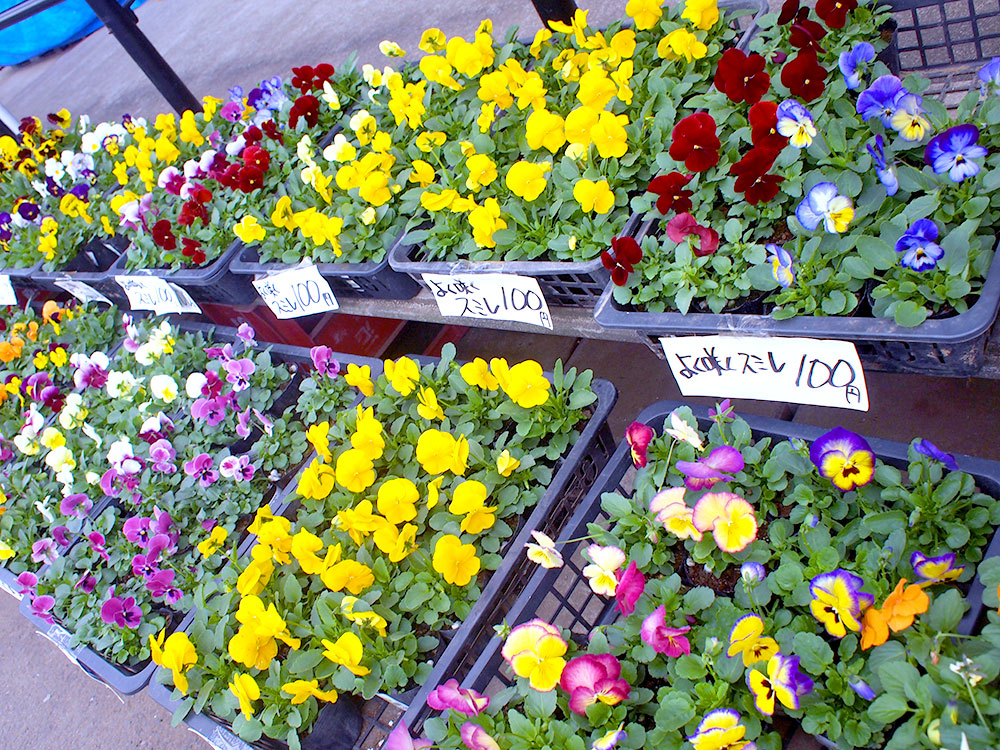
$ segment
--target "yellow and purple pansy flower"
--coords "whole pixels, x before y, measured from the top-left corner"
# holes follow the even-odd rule
[[[955,566],[956,557],[955,553],[948,553],[934,557],[930,557],[919,551],[914,551],[911,556],[910,561],[915,573],[922,581],[921,585],[925,586],[941,582],[956,580],[965,570],[964,566]]]
[[[770,716],[774,713],[775,699],[788,709],[798,709],[800,696],[811,692],[813,688],[813,681],[799,670],[799,656],[787,656],[777,653],[767,662],[767,675],[756,669],[749,671],[746,677],[747,684],[754,697],[755,706],[762,714]]]
[[[735,623],[730,632],[727,654],[730,658],[741,655],[745,667],[749,667],[759,662],[770,660],[779,650],[779,644],[772,638],[763,636],[764,630],[764,622],[760,616],[752,613],[741,616]]]
[[[875,467],[875,456],[868,443],[861,437],[841,427],[837,427],[818,438],[812,445],[810,451],[810,459],[819,471],[821,475],[831,480],[835,486],[844,491],[853,490],[870,482],[873,476]]]
[[[838,638],[844,637],[848,631],[858,632],[861,628],[860,618],[862,611],[874,603],[874,596],[860,589],[865,584],[862,578],[842,569],[837,569],[832,572],[821,574],[813,578],[810,583],[810,591],[814,599],[810,604],[810,609],[815,618],[825,626],[829,634]]]
[[[733,709],[716,709],[705,715],[699,725],[694,735],[690,735],[686,738],[691,744],[694,750],[755,750],[756,744],[744,739],[747,729],[741,723],[741,715]]]

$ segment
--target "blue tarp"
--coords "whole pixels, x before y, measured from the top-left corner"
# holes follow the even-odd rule
[[[66,0],[64,2],[0,31],[0,66],[17,64],[50,50],[80,39],[99,29],[102,25],[85,0]],[[21,0],[0,0],[0,11],[8,9],[18,4]],[[138,0],[133,7],[138,6],[142,0]]]

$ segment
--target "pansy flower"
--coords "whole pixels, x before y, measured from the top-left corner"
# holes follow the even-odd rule
[[[788,709],[798,709],[800,696],[812,691],[814,683],[799,670],[799,656],[787,656],[777,653],[768,660],[766,675],[756,669],[750,671],[746,678],[747,684],[754,697],[755,706],[762,714],[770,716],[774,713],[775,699]]]
[[[591,750],[611,750],[623,739],[628,735],[623,729],[624,724],[620,724],[617,729],[611,730],[594,741],[591,746]]]
[[[741,616],[735,623],[730,632],[727,656],[731,658],[740,655],[745,667],[749,667],[759,662],[769,660],[780,650],[777,642],[772,638],[764,636],[764,622],[759,615],[751,613]]]
[[[895,110],[890,118],[890,126],[899,133],[900,137],[907,141],[914,142],[922,140],[931,126],[921,106],[921,97],[908,93],[899,99]]]
[[[874,690],[863,680],[854,676],[848,682],[849,687],[860,697],[868,701],[872,701],[876,696]]]
[[[650,503],[650,511],[654,514],[656,521],[662,524],[665,529],[680,539],[690,538],[697,542],[702,539],[702,532],[694,525],[693,516],[693,509],[687,505],[684,499],[686,491],[685,487],[675,487],[662,490],[655,494]]]
[[[795,274],[793,269],[794,261],[793,255],[782,246],[772,243],[768,243],[765,247],[769,254],[768,259],[771,265],[772,270],[772,274],[776,282],[783,288],[789,288],[795,281]]]
[[[808,110],[796,100],[790,99],[782,102],[778,106],[776,112],[776,128],[778,133],[788,139],[789,144],[796,148],[805,148],[810,145],[818,133],[812,117]]]
[[[877,177],[886,189],[887,196],[892,196],[897,192],[899,187],[898,178],[894,163],[887,159],[884,150],[884,140],[881,134],[876,134],[874,142],[867,145],[867,149],[872,158]]]
[[[978,72],[978,77],[981,83],[982,94],[985,96],[1000,90],[1000,57],[993,57],[991,61],[983,66]]]
[[[669,435],[677,441],[684,442],[692,446],[700,451],[703,447],[703,442],[701,437],[697,430],[675,412],[671,412],[669,416],[670,427],[664,427],[664,433]]]
[[[747,204],[756,205],[774,200],[779,191],[779,184],[785,180],[785,177],[768,173],[780,152],[783,144],[777,150],[770,145],[756,146],[746,153],[741,160],[731,165],[729,173],[736,176],[734,190],[743,194]]]
[[[514,627],[507,637],[501,650],[501,655],[519,677],[527,678],[532,688],[541,692],[552,691],[558,683],[566,664],[564,657],[568,646],[559,629],[539,619],[535,619],[527,623]]]
[[[713,254],[719,247],[719,234],[716,230],[702,225],[688,212],[676,214],[666,225],[666,233],[669,239],[678,244],[687,241],[695,257],[702,257]]]
[[[489,705],[490,701],[489,697],[482,695],[474,690],[461,688],[456,679],[449,679],[427,695],[427,705],[432,709],[442,711],[451,709],[466,716],[473,717],[485,710]]]
[[[661,214],[665,215],[671,210],[678,212],[690,211],[692,207],[691,199],[692,191],[683,189],[692,180],[692,175],[685,175],[675,171],[668,174],[655,177],[648,185],[647,191],[658,194],[656,205],[657,209]]]
[[[526,543],[527,555],[528,559],[544,568],[549,569],[562,567],[564,563],[561,553],[556,549],[555,542],[548,536],[536,530],[532,530],[531,534],[535,541]]]
[[[825,52],[824,48],[820,45],[820,41],[826,36],[827,32],[823,25],[809,18],[809,8],[798,8],[790,28],[789,44],[802,51],[817,55]]]
[[[965,570],[964,566],[955,566],[956,556],[953,552],[934,557],[930,557],[917,550],[911,554],[910,563],[918,577],[922,579],[923,585],[956,580]]]
[[[822,223],[828,233],[844,233],[854,217],[854,209],[850,198],[839,194],[836,184],[829,182],[820,182],[810,189],[796,209],[795,215],[802,226],[812,232]]]
[[[678,628],[668,627],[666,620],[666,606],[661,604],[643,620],[640,631],[640,635],[643,641],[657,652],[673,658],[690,653],[691,649],[690,643],[686,635],[690,630],[690,626],[685,626]]]
[[[884,75],[877,79],[864,91],[859,95],[855,109],[865,122],[874,117],[878,117],[886,127],[891,127],[891,119],[901,99],[908,93],[899,78],[893,75]]]
[[[647,425],[639,422],[633,422],[626,430],[625,438],[629,446],[634,465],[638,468],[644,468],[647,464],[647,453],[648,447],[655,434],[653,429]]]
[[[621,613],[626,616],[634,612],[636,603],[643,593],[645,588],[646,578],[633,560],[624,571],[619,573],[619,580],[615,595],[616,605]]]
[[[745,463],[740,451],[730,446],[722,445],[713,449],[708,456],[694,462],[684,461],[677,461],[676,468],[685,475],[685,485],[692,490],[699,490],[709,488],[718,482],[724,480],[733,480],[735,474],[743,470]]]
[[[492,736],[488,734],[483,727],[470,721],[463,724],[460,729],[460,734],[463,744],[470,750],[501,750],[500,746]],[[418,743],[414,743],[415,748]]]
[[[920,272],[934,268],[944,255],[944,250],[936,241],[939,235],[939,231],[935,222],[929,219],[918,219],[907,229],[896,243],[895,248],[896,252],[902,254],[900,261],[901,266]]]
[[[914,585],[906,586],[907,578],[899,581],[893,591],[887,597],[881,608],[869,607],[864,613],[861,636],[861,648],[865,650],[872,647],[884,644],[888,639],[890,632],[899,632],[911,626],[917,615],[927,611],[930,601],[922,585]]]
[[[686,116],[673,129],[669,154],[673,159],[684,162],[686,168],[692,172],[702,172],[716,165],[719,160],[719,150],[721,143],[718,137],[715,120],[710,114],[699,112]]]
[[[751,143],[755,146],[763,146],[779,152],[788,143],[787,138],[781,135],[777,129],[777,103],[770,101],[760,101],[753,105],[748,112],[748,119],[751,129]]]
[[[630,689],[628,682],[621,678],[621,664],[617,658],[610,654],[584,654],[569,661],[562,671],[559,683],[560,687],[569,694],[569,710],[586,717],[587,707],[598,702],[612,706],[616,705],[629,697]]]
[[[695,527],[703,533],[711,531],[715,542],[722,551],[732,554],[742,551],[756,539],[758,526],[753,506],[743,498],[732,493],[707,493],[700,498],[694,508],[692,518]]]
[[[714,78],[714,86],[735,103],[745,102],[752,105],[759,102],[770,86],[770,76],[765,70],[765,60],[759,53],[747,54],[738,49],[730,48],[725,51],[720,59]]]
[[[862,76],[867,63],[871,62],[875,59],[876,53],[874,48],[869,42],[858,42],[851,49],[841,52],[839,59],[839,67],[844,77],[845,83],[848,89],[855,90],[861,86]]]
[[[810,458],[822,476],[828,478],[841,490],[848,491],[864,485],[871,481],[875,467],[875,456],[867,442],[861,437],[840,426],[821,436],[814,441],[810,449]]]
[[[858,4],[857,0],[817,0],[815,7],[816,13],[830,29],[843,29],[846,23],[847,14],[857,8]]]
[[[823,624],[830,635],[837,638],[843,638],[849,631],[858,632],[861,628],[861,612],[874,603],[874,596],[860,589],[864,584],[863,578],[842,569],[815,576],[810,583],[810,589],[813,599],[810,603],[810,610],[816,619]]]
[[[929,441],[925,439],[919,439],[914,442],[913,447],[917,453],[931,458],[941,463],[948,469],[952,471],[958,471],[959,468],[953,454],[946,453],[942,451]]]
[[[625,552],[615,546],[603,546],[591,543],[586,549],[586,555],[590,563],[582,569],[583,574],[588,580],[590,587],[596,594],[610,597],[615,596],[618,585],[617,571],[625,564],[626,558]]]
[[[935,174],[948,174],[950,180],[958,183],[979,173],[981,166],[975,159],[983,158],[988,154],[987,149],[977,143],[979,132],[977,126],[970,124],[961,124],[950,128],[932,139],[927,145],[924,156],[925,162],[931,166]]]
[[[691,744],[694,750],[752,750],[754,744],[744,740],[747,729],[740,722],[741,718],[739,713],[732,709],[715,709],[706,714],[700,722],[694,735],[685,737]],[[786,0],[786,4],[795,1]]]
[[[820,97],[825,89],[825,80],[828,72],[818,63],[815,52],[808,50],[802,50],[782,67],[781,81],[794,97],[801,99],[807,102],[812,101]]]
[[[29,608],[32,615],[50,624],[54,624],[54,617],[50,614],[55,604],[55,598],[49,595],[41,595],[33,598],[30,603]]]
[[[123,598],[111,596],[102,606],[100,610],[101,619],[106,623],[115,625],[120,628],[136,629],[141,623],[143,612],[136,604],[135,598],[130,596]]]

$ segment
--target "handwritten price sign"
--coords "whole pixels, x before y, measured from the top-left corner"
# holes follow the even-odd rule
[[[544,327],[551,330],[553,326],[546,301],[535,278],[504,274],[470,274],[448,275],[424,273],[422,277],[437,302],[441,316],[514,321]]]
[[[868,412],[869,402],[863,369],[853,343],[844,341],[775,337],[687,336],[660,338],[664,353],[682,395],[730,397],[845,408]]]
[[[115,280],[127,295],[131,310],[150,310],[157,314],[194,312],[201,313],[201,309],[184,290],[162,278],[151,276],[115,276]]]
[[[253,282],[261,298],[279,319],[295,318],[339,309],[339,304],[328,283],[320,274],[316,267],[310,265],[292,269],[271,275]]]

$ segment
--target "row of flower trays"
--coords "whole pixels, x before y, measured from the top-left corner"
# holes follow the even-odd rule
[[[558,533],[614,449],[605,420],[616,398],[612,384],[560,368],[544,375],[534,362],[508,366],[501,360],[454,363],[452,347],[446,347],[439,361],[390,360],[359,409],[332,414],[308,432],[317,454],[280,507],[260,511],[250,530],[257,534],[257,545],[198,589],[194,620],[154,646],[154,659],[168,668],[157,679],[174,684],[175,719],[200,713],[218,725],[205,735],[234,736],[269,747],[309,747],[334,724],[363,744],[376,744],[388,734],[388,722],[362,721],[352,695],[370,700],[383,691],[396,694],[423,683],[433,664],[459,663],[477,643],[484,643],[532,571],[520,551],[535,527]],[[172,699],[154,684],[149,689],[167,703]]]
[[[1000,619],[995,611],[1000,573],[1000,547],[992,531],[1000,522],[1000,465],[987,460],[944,454],[924,439],[908,444],[864,439],[841,428],[830,431],[763,418],[738,418],[726,402],[709,411],[666,401],[644,410],[556,542],[538,533],[527,554],[543,568],[537,570],[468,674],[452,674],[447,664],[438,664],[385,747],[395,750],[429,747],[481,750],[548,745],[572,750],[655,747],[671,750],[780,750],[799,728],[833,748],[963,748],[989,750],[1000,745],[995,719],[1000,703]]]

